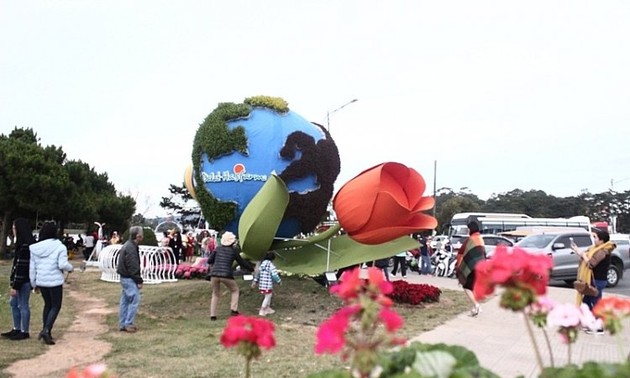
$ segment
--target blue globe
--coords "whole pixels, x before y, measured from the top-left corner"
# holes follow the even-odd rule
[[[293,111],[281,112],[262,107],[253,107],[248,117],[230,120],[225,124],[230,132],[241,126],[244,130],[247,142],[246,153],[235,151],[210,159],[207,153],[201,155],[200,173],[204,188],[218,201],[235,203],[237,211],[234,219],[222,228],[237,233],[239,218],[248,204],[264,184],[273,171],[282,178],[289,189],[290,201],[287,211],[276,236],[281,237],[292,237],[313,227],[313,219],[320,218],[325,214],[326,206],[332,195],[332,186],[339,172],[338,150],[323,127],[311,123]],[[335,163],[322,166],[337,172],[323,172],[320,164],[323,156],[333,154]],[[320,214],[301,214],[305,212],[313,212],[312,201],[325,202],[316,206]],[[306,222],[304,217],[312,219]]]

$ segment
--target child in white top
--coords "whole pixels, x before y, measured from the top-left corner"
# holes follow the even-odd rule
[[[258,288],[264,297],[259,313],[260,316],[265,316],[269,314],[273,314],[275,311],[270,306],[274,282],[275,283],[281,284],[281,279],[274,264],[272,262],[275,258],[275,253],[270,250],[265,256],[258,269],[258,271],[255,275],[252,284],[253,289],[258,283]]]

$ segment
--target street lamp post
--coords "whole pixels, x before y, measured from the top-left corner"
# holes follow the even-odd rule
[[[359,100],[355,98],[339,107],[331,111],[327,111],[327,131],[330,132],[330,115],[340,110],[349,105],[358,101]]]

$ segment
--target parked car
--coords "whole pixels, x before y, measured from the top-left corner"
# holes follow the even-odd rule
[[[562,280],[570,284],[577,278],[577,270],[579,263],[579,257],[570,249],[570,238],[573,238],[573,240],[580,250],[585,250],[594,244],[590,234],[586,230],[564,231],[551,231],[540,234],[529,235],[514,245],[533,253],[544,253],[553,257],[553,266],[550,278],[556,280]],[[624,271],[630,267],[630,254],[628,250],[630,247],[630,240],[615,236],[615,240],[611,235],[613,242],[620,241],[620,246],[613,251],[611,262],[607,275],[608,283],[607,287],[612,287],[616,286],[623,276]],[[625,240],[628,240],[628,248],[625,247]]]
[[[483,234],[481,235],[485,245],[486,257],[489,258],[494,254],[494,251],[498,245],[504,245],[510,247],[514,246],[514,242],[508,238],[497,235],[491,234]],[[463,241],[468,237],[461,235],[455,235],[450,238],[453,249],[456,253],[461,247]]]
[[[493,255],[497,246],[502,245],[509,247],[512,247],[514,244],[514,242],[508,238],[492,234],[481,234],[482,238],[484,241],[486,256],[486,258],[491,258]]]

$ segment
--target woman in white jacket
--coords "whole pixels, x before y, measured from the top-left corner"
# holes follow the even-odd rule
[[[36,292],[40,292],[44,301],[43,318],[43,328],[37,339],[42,339],[47,345],[54,345],[55,342],[51,335],[51,331],[55,321],[61,309],[63,294],[64,272],[72,272],[73,266],[68,262],[67,249],[57,237],[57,228],[55,223],[47,222],[41,227],[39,235],[38,242],[31,245],[30,274],[31,285]]]

